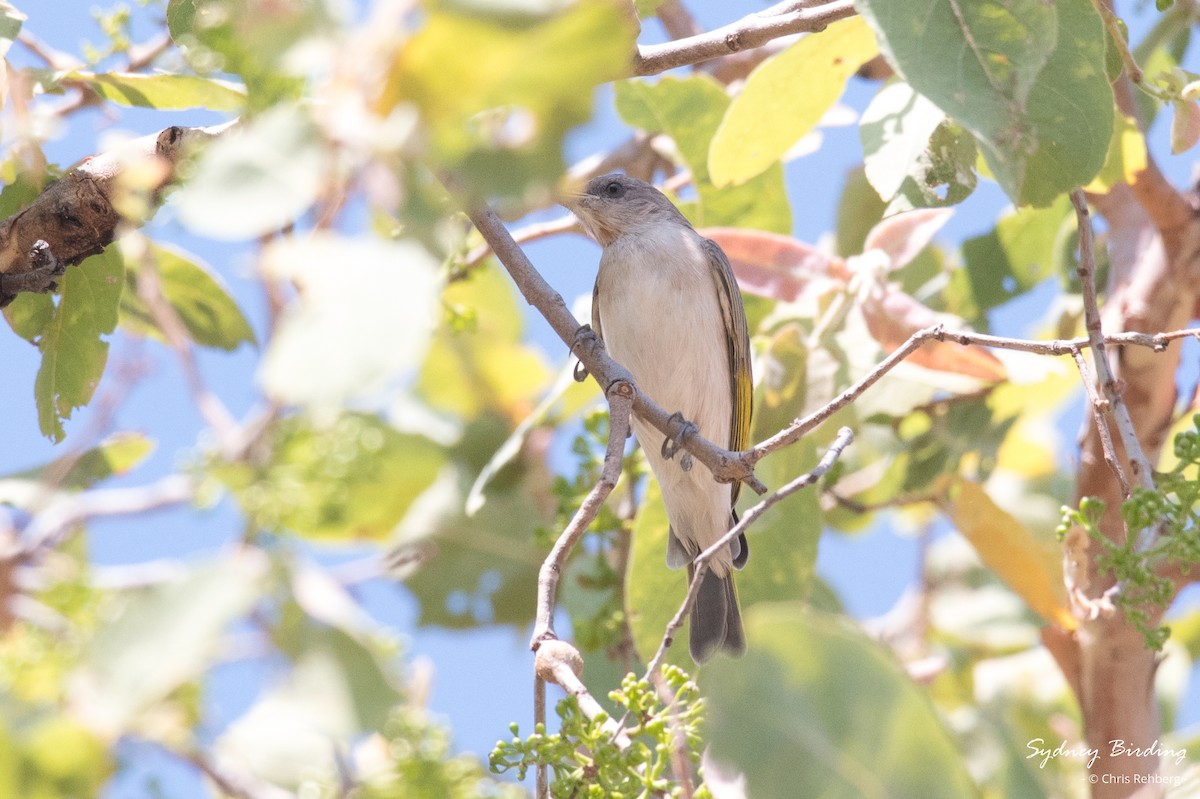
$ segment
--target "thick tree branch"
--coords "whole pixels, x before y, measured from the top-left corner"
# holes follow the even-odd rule
[[[48,258],[65,267],[75,265],[90,255],[101,252],[113,239],[123,218],[115,206],[125,169],[132,164],[155,164],[159,170],[154,184],[148,187],[154,195],[171,180],[176,165],[195,142],[213,137],[229,125],[199,128],[170,127],[157,134],[136,139],[116,151],[99,154],[86,159],[59,180],[51,184],[27,207],[0,223],[0,272],[5,278],[0,288],[0,307],[7,305],[21,290],[49,291],[53,281],[42,279],[27,282],[20,277],[26,273],[44,271]]]
[[[723,27],[663,44],[639,47],[635,57],[634,70],[635,75],[652,75],[674,68],[697,63],[755,48],[777,38],[795,33],[819,31],[836,21],[852,16],[856,13],[851,0],[836,0],[812,7],[793,0],[788,0]]]

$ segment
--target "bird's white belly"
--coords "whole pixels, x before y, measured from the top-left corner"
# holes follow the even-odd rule
[[[600,321],[603,340],[611,355],[630,370],[640,389],[669,413],[678,412],[699,426],[700,434],[722,447],[729,447],[732,406],[727,343],[714,279],[691,230],[689,239],[672,242],[674,248],[640,248],[636,251],[609,246],[600,273]],[[634,417],[634,431],[661,486],[672,526],[686,548],[701,551],[726,532],[730,522],[730,485],[716,483],[709,471],[699,463],[686,473],[679,465],[679,457],[667,462],[660,454],[664,434]],[[730,563],[729,553],[722,553],[712,564],[716,573],[724,575]],[[672,257],[673,251],[688,255],[684,258]]]

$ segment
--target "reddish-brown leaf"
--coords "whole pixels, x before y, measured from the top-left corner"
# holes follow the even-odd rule
[[[810,290],[824,291],[832,281],[843,285],[849,276],[843,260],[790,237],[751,229],[716,227],[701,229],[700,233],[718,243],[729,258],[740,287],[748,293],[782,301],[794,301]]]

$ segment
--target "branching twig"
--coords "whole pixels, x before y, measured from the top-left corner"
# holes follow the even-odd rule
[[[1086,325],[1095,368],[1100,388],[1108,402],[1110,412],[1130,463],[1130,468],[1136,481],[1142,487],[1152,491],[1154,487],[1151,465],[1142,448],[1127,407],[1117,386],[1107,355],[1094,279],[1095,269],[1092,226],[1086,200],[1081,190],[1074,190],[1070,196],[1076,212],[1079,231],[1080,262],[1077,269],[1081,282]],[[1139,551],[1144,551],[1153,545],[1153,529],[1141,533],[1137,546]]]
[[[646,679],[657,673],[676,634],[695,601],[703,578],[708,569],[708,561],[726,547],[773,505],[798,491],[815,484],[834,464],[844,450],[854,440],[853,432],[847,427],[841,427],[834,441],[816,467],[809,472],[796,478],[746,511],[736,525],[694,559],[694,571],[684,602],[668,625],[659,647],[647,666]]]
[[[856,14],[852,0],[835,0],[813,7],[794,0],[789,0],[725,26],[708,32],[662,44],[639,47],[635,58],[634,73],[638,75],[653,75],[673,68],[701,62],[760,46],[774,39],[794,33],[819,31],[836,21]]]
[[[612,719],[578,678],[583,666],[582,658],[574,647],[560,640],[546,640],[538,649],[535,658],[535,671],[539,678],[558,685],[577,700],[580,710],[590,719],[594,720],[602,715],[607,717],[602,727],[618,747],[626,750],[632,744],[624,728]]]
[[[557,638],[553,626],[557,585],[567,558],[575,545],[591,523],[619,479],[625,443],[630,429],[630,417],[635,390],[631,384],[619,380],[608,388],[607,395],[610,411],[610,426],[605,456],[601,475],[547,556],[539,572],[536,620],[530,646],[536,650],[544,641]]]

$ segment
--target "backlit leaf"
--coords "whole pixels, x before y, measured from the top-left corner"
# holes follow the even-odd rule
[[[66,75],[65,79],[83,82],[102,97],[120,105],[169,110],[204,108],[214,111],[239,111],[245,104],[245,91],[237,85],[210,78],[184,74],[96,73],[77,71]]]
[[[53,314],[47,319],[38,342],[42,357],[34,387],[41,433],[57,442],[65,436],[63,422],[71,416],[73,410],[88,403],[98,385],[107,361],[108,343],[105,338],[116,326],[118,304],[123,285],[123,261],[116,247],[110,247],[103,253],[89,258],[79,265],[68,269],[60,281],[61,295]]]
[[[958,529],[972,544],[982,561],[1036,612],[1049,622],[1070,630],[1078,624],[1067,605],[1062,573],[1062,553],[1053,540],[1042,540],[992,501],[981,485],[964,479],[948,476],[939,481],[937,489],[945,509]]]

